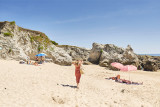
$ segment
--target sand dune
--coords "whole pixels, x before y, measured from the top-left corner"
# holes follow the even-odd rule
[[[160,107],[160,72],[150,72],[138,71],[127,73],[129,72],[111,71],[97,65],[84,65],[85,73],[82,77],[79,90],[75,87],[76,85],[74,73],[74,66],[62,66],[51,63],[47,63],[40,66],[36,66],[23,64],[20,64],[16,61],[10,61],[0,60],[0,107]],[[131,80],[138,82],[143,82],[143,85],[128,85],[114,82],[113,80],[104,79],[113,76],[117,76],[115,75],[120,74],[122,78],[129,79],[129,74]]]

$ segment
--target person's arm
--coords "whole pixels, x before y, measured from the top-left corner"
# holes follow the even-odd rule
[[[81,60],[80,63],[81,66],[83,64],[83,60]]]
[[[74,61],[71,63],[75,65],[75,62]]]

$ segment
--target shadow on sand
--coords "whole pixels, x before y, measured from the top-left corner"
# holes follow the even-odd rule
[[[73,88],[77,88],[77,86],[68,85],[60,84],[64,87],[68,87]]]
[[[109,78],[104,78],[107,80],[112,80]]]

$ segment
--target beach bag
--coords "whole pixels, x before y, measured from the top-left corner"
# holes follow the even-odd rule
[[[80,68],[80,73],[83,74],[84,74],[84,70],[82,64]]]
[[[21,60],[19,63],[20,64],[24,64],[25,62]]]

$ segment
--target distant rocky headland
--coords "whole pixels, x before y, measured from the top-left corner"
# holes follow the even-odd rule
[[[31,60],[35,59],[35,55],[39,53],[43,53],[47,54],[47,58],[52,62],[61,65],[71,65],[71,61],[78,59],[82,59],[84,60],[84,64],[88,65],[89,64],[98,64],[103,67],[114,70],[114,69],[116,69],[109,65],[113,62],[119,62],[125,65],[127,65],[131,64],[137,66],[139,70],[152,71],[157,71],[160,67],[160,57],[156,56],[139,55],[135,54],[133,50],[129,44],[126,49],[121,48],[116,46],[112,44],[105,44],[93,43],[92,48],[91,50],[79,47],[66,45],[59,45],[54,41],[50,40],[44,33],[37,31],[27,29],[17,26],[15,22],[10,22],[6,21],[4,22],[0,22],[0,47],[2,48],[0,51],[0,58],[3,59],[25,60],[29,57]]]

